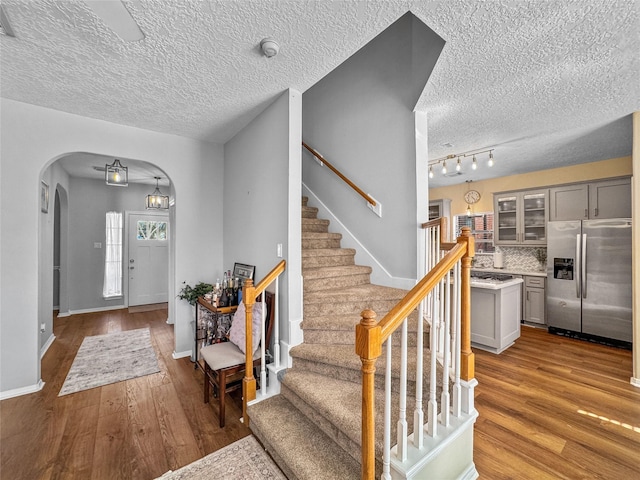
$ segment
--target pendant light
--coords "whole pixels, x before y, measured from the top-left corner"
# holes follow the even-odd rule
[[[154,177],[156,180],[156,187],[153,193],[146,196],[145,204],[145,208],[148,209],[165,210],[169,209],[169,195],[164,195],[160,192],[158,184],[160,177]]]
[[[119,159],[114,159],[113,165],[105,164],[105,181],[107,185],[116,186],[128,186],[128,168],[121,165]]]

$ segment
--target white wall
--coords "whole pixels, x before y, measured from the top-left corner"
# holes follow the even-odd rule
[[[0,151],[0,286],[0,396],[37,389],[40,378],[39,345],[39,315],[52,305],[51,292],[45,295],[42,274],[50,278],[50,269],[39,269],[40,251],[52,252],[52,235],[44,235],[40,246],[41,222],[39,200],[40,179],[49,164],[66,154],[74,152],[88,152],[145,161],[159,166],[171,179],[176,200],[175,217],[172,221],[175,254],[170,270],[175,271],[175,283],[170,285],[169,312],[175,322],[176,351],[178,355],[190,353],[192,346],[191,308],[186,302],[176,302],[175,293],[184,281],[191,284],[211,276],[211,271],[220,271],[222,267],[222,231],[214,221],[210,221],[212,209],[219,208],[222,203],[223,146],[170,135],[162,134],[87,118],[9,100],[2,98],[0,105],[0,132],[2,140]],[[46,219],[45,223],[52,231],[52,223]],[[53,216],[52,207],[47,215]]]
[[[235,261],[256,266],[255,282],[261,280],[281,259],[277,257],[277,244],[282,244],[284,259],[288,262],[285,273],[281,280],[280,297],[281,317],[298,323],[301,319],[301,180],[300,158],[301,152],[301,94],[288,89],[238,134],[224,146],[225,161],[224,258],[226,269],[232,269]],[[289,326],[282,322],[279,336],[286,344],[291,342]]]
[[[305,154],[303,160],[303,181],[393,277],[415,279],[417,275],[416,267],[418,216],[420,212],[426,212],[422,222],[427,220],[428,199],[425,191],[426,179],[417,179],[420,158],[417,149],[416,130],[417,122],[413,111],[416,102],[444,45],[444,41],[410,13],[404,16],[310,89],[303,94],[303,139],[365,191],[382,204],[382,219],[369,211],[365,201],[327,169],[321,167]]]

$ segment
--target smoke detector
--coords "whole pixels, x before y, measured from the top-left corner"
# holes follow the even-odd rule
[[[279,51],[279,44],[274,40],[270,38],[265,38],[260,42],[260,46],[263,53],[268,59],[277,55]]]

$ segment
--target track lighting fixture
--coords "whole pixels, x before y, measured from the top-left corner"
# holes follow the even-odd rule
[[[485,153],[489,154],[487,165],[490,167],[495,164],[493,153],[493,148],[491,149],[477,150],[472,150],[467,152],[456,154],[452,154],[433,160],[428,163],[429,167],[429,178],[434,178],[433,166],[436,165],[442,164],[442,174],[445,175],[448,173],[446,162],[449,160],[457,159],[456,163],[455,172],[459,174],[463,172],[463,167],[462,160],[467,157],[472,157],[471,168],[472,170],[476,170],[478,166],[477,156]]]

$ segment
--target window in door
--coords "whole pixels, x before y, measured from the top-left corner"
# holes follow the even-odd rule
[[[123,220],[121,212],[106,212],[106,218],[105,241],[105,263],[103,293],[103,298],[110,298],[122,296],[122,258],[123,245],[122,240]]]
[[[494,215],[491,211],[490,213],[482,213],[470,215],[458,215],[454,217],[456,237],[460,235],[462,227],[467,226],[471,228],[471,233],[475,240],[475,249],[477,253],[493,253],[495,250],[493,238],[494,233],[493,224]]]
[[[167,222],[159,221],[153,221],[139,220],[137,223],[137,240],[158,240],[163,241],[167,239]]]

